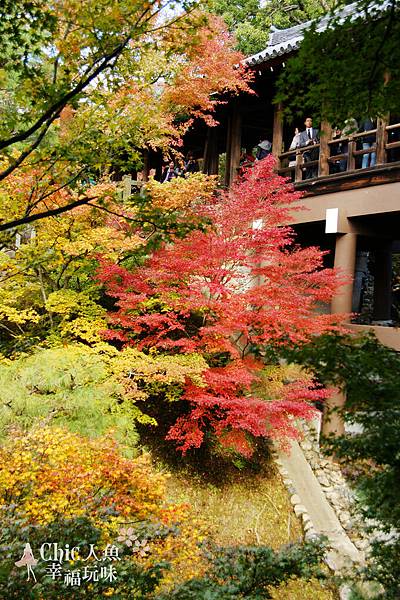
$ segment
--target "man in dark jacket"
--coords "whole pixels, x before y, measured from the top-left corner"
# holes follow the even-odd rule
[[[319,144],[319,133],[318,129],[314,128],[313,125],[312,118],[308,116],[305,120],[305,131],[300,132],[299,139],[299,147],[315,146],[315,144]],[[312,148],[308,151],[303,153],[304,162],[306,163],[311,161],[318,160],[319,156],[319,150],[316,148]],[[318,171],[318,166],[314,166],[306,168],[305,175],[305,179],[317,177]]]

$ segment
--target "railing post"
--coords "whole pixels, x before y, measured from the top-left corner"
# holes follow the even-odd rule
[[[332,132],[332,126],[326,121],[321,122],[320,148],[319,159],[319,176],[329,175],[329,164],[328,160],[330,156],[330,147],[328,143],[331,138]]]
[[[354,152],[356,145],[354,139],[350,138],[348,144],[348,152],[347,165],[347,169],[348,171],[356,169],[355,168],[355,159]]]
[[[385,164],[387,161],[386,145],[387,141],[387,132],[386,127],[389,120],[387,116],[383,117],[378,117],[377,122],[376,147],[376,164]]]
[[[123,178],[123,185],[122,198],[124,201],[128,199],[131,195],[132,191],[132,179],[131,175],[125,175]]]
[[[295,177],[295,182],[303,181],[302,180],[302,175],[303,157],[302,153],[298,150],[296,152],[296,156]]]

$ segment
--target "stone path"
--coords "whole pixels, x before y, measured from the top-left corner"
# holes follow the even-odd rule
[[[298,516],[302,516],[306,534],[321,534],[327,536],[332,550],[327,555],[327,564],[333,571],[337,572],[355,562],[361,564],[364,560],[364,555],[355,546],[346,533],[326,497],[319,483],[305,457],[297,441],[292,441],[290,454],[279,452],[276,462],[287,486],[293,491],[291,501]]]

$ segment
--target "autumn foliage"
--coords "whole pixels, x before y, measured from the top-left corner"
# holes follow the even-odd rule
[[[213,224],[207,231],[194,231],[188,236],[155,252],[140,269],[131,271],[110,262],[103,263],[99,276],[109,295],[116,299],[116,310],[109,315],[110,327],[104,336],[123,345],[134,345],[145,351],[201,353],[208,362],[201,385],[187,381],[183,395],[191,410],[182,414],[169,430],[168,438],[175,441],[183,451],[200,446],[210,431],[224,444],[246,455],[252,454],[251,440],[260,437],[286,439],[297,435],[293,420],[299,417],[310,418],[314,410],[309,401],[324,398],[328,392],[315,388],[309,380],[299,379],[282,388],[273,399],[263,397],[254,392],[263,365],[254,359],[254,351],[268,345],[303,342],[312,336],[337,327],[338,316],[315,313],[318,304],[328,302],[339,283],[336,272],[323,268],[323,254],[316,248],[303,249],[295,245],[293,231],[282,223],[289,221],[289,212],[300,198],[291,185],[274,173],[272,160],[263,160],[230,190],[199,207],[199,213]]]
[[[120,455],[116,442],[109,438],[87,439],[59,428],[37,428],[26,435],[18,434],[4,444],[0,450],[2,468],[0,472],[0,499],[2,504],[17,502],[21,511],[34,523],[48,523],[62,517],[69,518],[84,515],[101,519],[101,510],[111,506],[124,518],[134,517],[141,519],[147,518],[150,514],[159,516],[162,505],[165,482],[165,477],[152,471],[149,458],[145,456],[134,459],[127,459]]]
[[[117,537],[126,530],[128,523],[134,532],[140,524],[151,523],[153,527],[161,528],[167,533],[148,541],[149,556],[132,555],[131,560],[138,560],[146,567],[158,561],[169,561],[173,575],[168,574],[164,580],[164,584],[199,575],[203,573],[205,564],[199,545],[207,533],[204,523],[194,515],[187,504],[167,504],[166,499],[166,483],[168,476],[153,469],[149,455],[144,454],[132,460],[121,455],[121,449],[111,436],[93,439],[71,433],[62,428],[38,427],[31,430],[28,434],[17,431],[0,448],[0,506],[6,510],[10,518],[14,515],[27,523],[38,526],[46,526],[66,520],[81,518],[89,519],[102,533],[101,543],[116,543]]]
[[[214,92],[247,93],[255,93],[249,86],[254,77],[254,73],[242,64],[243,55],[233,49],[234,40],[222,19],[208,14],[206,26],[200,29],[196,39],[188,37],[186,47],[187,59],[177,73],[172,85],[166,85],[162,100],[172,107],[175,113],[182,114],[188,114],[192,117],[202,118],[210,125],[216,125],[212,115],[217,105],[224,101]]]

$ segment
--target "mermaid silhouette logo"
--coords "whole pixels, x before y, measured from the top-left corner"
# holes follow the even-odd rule
[[[34,558],[33,554],[32,549],[29,543],[26,543],[24,549],[22,558],[14,563],[17,567],[21,567],[26,565],[27,569],[27,575],[28,573],[27,581],[29,581],[31,574],[36,583],[37,580],[32,567],[37,566],[38,560]]]

